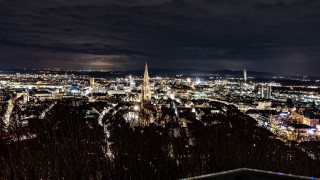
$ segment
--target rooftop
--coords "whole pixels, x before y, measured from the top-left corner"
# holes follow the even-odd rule
[[[275,172],[259,170],[247,168],[238,168],[240,169],[236,169],[222,172],[198,176],[190,178],[185,178],[189,180],[206,179],[210,179],[214,180],[216,179],[237,180],[242,180],[240,179],[249,180],[257,180],[255,179],[264,180],[275,180],[304,179],[317,179],[319,178],[302,176],[287,174],[279,172]]]

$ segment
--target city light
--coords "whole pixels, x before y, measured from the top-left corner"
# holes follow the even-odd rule
[[[56,0],[0,0],[0,179],[207,179],[320,179],[320,32],[320,0],[256,0],[252,1],[226,0],[211,1],[206,0]]]
[[[108,145],[103,147],[104,157],[110,160],[111,165],[115,159],[119,158],[117,150],[113,144],[130,142],[118,142],[119,135],[118,130],[127,137],[134,138],[132,134],[125,133],[138,133],[140,137],[156,130],[158,135],[171,139],[183,137],[188,141],[180,146],[188,150],[199,148],[192,133],[197,132],[196,128],[203,128],[201,137],[210,134],[205,128],[212,128],[216,131],[229,132],[238,132],[249,133],[248,128],[254,129],[257,134],[266,130],[271,133],[270,137],[285,143],[293,141],[298,144],[290,148],[297,148],[313,160],[317,158],[317,151],[304,147],[304,142],[319,142],[320,131],[320,127],[318,111],[320,103],[320,95],[313,86],[304,87],[304,91],[300,87],[295,87],[278,84],[270,89],[269,83],[261,82],[247,74],[247,78],[251,80],[244,85],[242,77],[232,76],[218,76],[214,77],[202,75],[201,78],[193,76],[196,86],[191,83],[191,78],[182,76],[174,77],[150,78],[147,65],[144,69],[144,76],[134,80],[138,83],[127,82],[133,76],[113,77],[113,73],[107,78],[95,78],[78,74],[53,75],[49,73],[41,74],[7,74],[0,76],[3,82],[0,96],[3,102],[0,107],[3,114],[3,130],[4,134],[12,133],[12,124],[28,129],[31,124],[29,120],[35,119],[42,121],[55,117],[55,113],[59,110],[63,112],[62,115],[71,113],[79,110],[78,115],[83,114],[83,124],[89,131],[96,130],[96,125],[103,131],[101,139]],[[174,146],[166,144],[159,149],[171,159],[178,157],[189,157],[194,155],[187,151],[182,156],[175,154]],[[30,131],[29,135],[21,135],[11,134],[12,142],[21,142],[38,138],[37,131]],[[251,138],[249,145],[251,149],[257,150],[261,147],[259,138],[266,136],[259,136],[258,141],[254,133],[247,136]],[[225,138],[237,135],[232,133],[227,133]],[[53,129],[57,130],[61,128],[58,123]],[[286,160],[292,161],[291,154]],[[62,105],[69,108],[59,109]],[[220,137],[211,143],[217,143]],[[268,137],[264,142],[271,141]],[[151,132],[149,128],[155,128]],[[242,123],[247,125],[238,126]],[[87,142],[87,139],[80,142]],[[94,155],[94,151],[89,154]],[[274,156],[278,154],[270,153]]]
[[[140,108],[138,105],[134,105],[134,111],[138,111]]]

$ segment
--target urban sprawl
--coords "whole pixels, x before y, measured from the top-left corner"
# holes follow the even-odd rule
[[[212,126],[216,122],[207,121],[207,117],[218,114],[227,114],[227,107],[233,107],[255,119],[261,127],[267,129],[284,142],[293,140],[298,142],[313,141],[318,141],[320,136],[320,114],[319,107],[320,103],[319,86],[315,85],[288,85],[277,82],[280,77],[266,81],[260,82],[244,70],[242,77],[228,76],[221,76],[217,74],[202,74],[189,76],[179,75],[167,77],[149,77],[148,70],[146,64],[144,76],[133,76],[129,74],[125,77],[113,77],[97,78],[86,75],[75,75],[70,73],[62,74],[47,73],[23,74],[19,73],[11,74],[1,73],[0,78],[0,96],[1,100],[0,111],[2,119],[2,129],[4,133],[12,126],[28,127],[28,120],[34,118],[45,119],[50,110],[60,102],[66,100],[73,100],[87,102],[86,117],[97,117],[101,126],[107,126],[101,122],[106,114],[113,114],[122,109],[126,109],[122,115],[131,126],[147,126],[151,124],[159,126],[165,126],[166,122],[157,120],[162,108],[168,109],[171,119],[177,121],[181,127],[187,127],[191,123],[201,123],[205,126]],[[34,138],[36,136],[29,133],[18,140]],[[300,82],[308,81],[307,77],[303,77]],[[106,130],[106,139],[109,132]],[[12,135],[13,141],[17,139]]]

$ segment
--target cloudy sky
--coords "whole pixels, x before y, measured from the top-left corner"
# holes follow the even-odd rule
[[[151,68],[181,69],[190,68],[208,70],[219,70],[223,69],[240,70],[244,68],[249,70],[262,71],[285,74],[301,74],[320,75],[320,0],[167,0],[0,0],[0,68],[48,68],[80,69],[131,70],[142,69],[146,60]]]

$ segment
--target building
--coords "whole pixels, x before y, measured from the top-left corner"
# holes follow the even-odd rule
[[[262,84],[261,89],[261,98],[265,98],[265,88]]]
[[[261,88],[261,98],[270,99],[272,99],[272,87],[269,85],[265,86],[267,85],[262,85]]]
[[[287,132],[288,138],[289,140],[302,141],[306,140],[310,140],[310,137],[315,137],[317,129],[315,127],[306,125],[304,124],[297,124],[291,123],[293,124],[288,124],[288,134]]]
[[[95,79],[94,78],[90,78],[90,86],[95,86]]]
[[[149,81],[148,69],[147,64],[146,62],[145,68],[143,81],[141,91],[141,103],[147,103],[151,101],[151,93]]]
[[[269,86],[267,86],[267,99],[272,99],[272,88],[269,84]]]
[[[272,102],[259,102],[257,108],[258,109],[263,109],[267,110],[271,108],[272,104]]]
[[[247,77],[247,72],[245,68],[243,72],[244,76],[244,82],[246,85]]]

